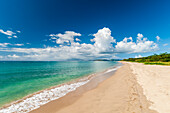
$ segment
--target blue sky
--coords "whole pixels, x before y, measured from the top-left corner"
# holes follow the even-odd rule
[[[83,60],[103,58],[122,58],[146,56],[155,53],[170,52],[170,32],[169,34],[170,26],[170,6],[169,8],[170,1],[166,0],[90,0],[0,0],[0,7],[0,60],[66,60],[79,59]],[[161,38],[159,40],[155,37]]]

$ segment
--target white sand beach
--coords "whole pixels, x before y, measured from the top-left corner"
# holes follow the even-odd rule
[[[138,63],[133,63],[123,62],[124,65],[119,69],[117,70],[115,74],[101,83],[96,87],[90,90],[81,93],[83,89],[87,87],[87,85],[82,86],[75,91],[59,99],[45,105],[31,112],[32,113],[46,113],[47,111],[51,113],[65,113],[69,112],[76,113],[169,113],[170,111],[170,83],[169,84],[170,78],[170,66],[152,65],[146,65]]]
[[[136,76],[137,80],[138,83],[142,86],[144,95],[148,98],[146,99],[152,102],[150,107],[149,107],[150,109],[158,111],[160,113],[170,113],[170,66],[152,65],[147,65],[136,63],[129,63],[131,68]]]

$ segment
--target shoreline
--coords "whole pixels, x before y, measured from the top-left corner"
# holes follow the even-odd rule
[[[169,84],[170,78],[169,74],[170,72],[170,66],[152,65],[146,65],[139,63],[123,62],[119,62],[123,64],[119,69],[114,68],[110,68],[102,72],[94,74],[89,75],[87,79],[80,78],[84,80],[89,80],[88,82],[81,85],[75,88],[75,89],[60,97],[42,105],[38,108],[29,112],[32,113],[48,113],[46,112],[55,113],[66,113],[70,112],[77,113],[131,113],[165,113],[170,112],[169,104],[170,92],[170,82]]]
[[[44,113],[48,112],[53,113],[66,113],[71,111],[74,113],[123,113],[153,113],[157,113],[157,111],[149,109],[149,108],[152,103],[146,99],[148,98],[143,94],[143,90],[141,86],[137,82],[135,74],[133,74],[133,71],[128,63],[123,63],[124,65],[120,68],[113,74],[109,77],[92,88],[91,87],[95,82],[93,81],[84,85],[80,87],[76,90],[61,98],[48,103],[35,110],[31,111],[31,113]]]
[[[39,106],[44,106],[42,105],[47,104],[52,101],[59,100],[57,99],[64,97],[62,96],[68,95],[66,94],[74,91],[78,88],[84,85],[85,84],[86,84],[90,81],[97,76],[105,73],[110,73],[108,72],[107,71],[112,70],[109,72],[114,71],[121,66],[119,62],[118,65],[112,67],[105,70],[106,71],[99,72],[94,73],[89,75],[85,75],[79,78],[75,79],[72,80],[58,85],[54,86],[51,87],[43,90],[41,90],[37,92],[30,94],[26,96],[21,99],[18,100],[5,105],[0,108],[0,111],[6,109],[16,104],[19,104],[24,101],[36,95],[38,95],[46,91],[52,90],[58,88],[62,87],[63,86],[70,85],[78,83],[82,83],[82,84],[79,84],[79,86],[75,88],[76,89],[70,91],[58,98],[51,100],[48,102],[41,105]],[[30,112],[30,111],[38,109],[40,107],[34,107],[36,108],[29,111],[23,111],[26,112]],[[20,110],[22,111],[21,108]],[[83,83],[81,82],[85,82]]]

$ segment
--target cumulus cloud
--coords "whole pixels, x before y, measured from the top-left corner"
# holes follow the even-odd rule
[[[158,36],[156,36],[157,41],[161,40],[160,39],[160,37]]]
[[[150,41],[146,38],[144,38],[142,34],[139,33],[137,36],[137,39],[135,43],[132,39],[132,37],[126,38],[126,37],[122,40],[124,41],[117,42],[117,45],[115,47],[115,51],[119,53],[121,52],[122,53],[141,53],[155,51],[159,49],[157,44],[152,41]]]
[[[108,51],[113,50],[113,46],[112,43],[116,43],[116,41],[111,35],[111,30],[108,28],[103,27],[105,28],[98,30],[99,31],[95,34],[92,35],[96,38],[91,39],[92,42],[96,42],[94,43],[94,47],[95,47],[97,51],[102,52],[110,52]]]
[[[138,33],[137,36],[137,41],[141,41],[142,37],[143,39],[143,34]]]
[[[65,32],[65,34],[51,34],[51,39],[56,40],[56,43],[60,45],[60,46],[51,47],[37,48],[0,48],[0,51],[5,52],[12,52],[20,54],[20,53],[24,53],[24,56],[20,57],[20,60],[43,60],[66,60],[75,59],[88,60],[92,60],[98,58],[115,58],[115,54],[100,53],[100,52],[104,52],[104,50],[109,51],[109,48],[110,50],[112,45],[111,43],[115,42],[115,38],[114,40],[112,36],[111,38],[111,33],[110,29],[104,28],[99,30],[98,31],[95,35],[94,33],[94,39],[93,37],[94,44],[89,44],[83,43],[81,44],[77,42],[75,42],[75,36],[82,36],[80,35],[82,34],[73,32],[74,31]],[[58,40],[60,39],[62,43],[58,43]],[[101,48],[100,44],[104,46],[105,47]],[[106,44],[108,44],[106,47],[105,43]],[[103,45],[102,40],[104,43],[104,44]],[[101,39],[101,40],[99,39],[100,37]]]
[[[1,33],[8,36],[9,39],[14,38],[18,38],[16,35],[17,33],[9,30],[5,31],[2,29],[0,29],[0,33]],[[20,33],[20,31],[16,31],[19,33]]]
[[[98,58],[109,58],[109,59],[113,58],[117,58],[115,54],[122,53],[140,53],[154,51],[158,49],[158,48],[157,44],[152,41],[150,41],[145,37],[141,34],[137,34],[136,41],[137,42],[134,42],[132,37],[127,38],[126,36],[122,41],[118,42],[114,39],[111,34],[111,30],[108,28],[102,28],[104,29],[99,29],[96,34],[91,35],[94,37],[90,40],[94,43],[87,44],[89,43],[85,43],[79,42],[80,40],[76,37],[82,35],[79,33],[77,33],[73,31],[67,31],[63,34],[60,33],[56,34],[50,34],[50,39],[56,42],[56,46],[52,47],[46,46],[43,48],[0,48],[0,52],[2,52],[15,53],[15,54],[5,57],[8,61],[9,56],[11,58],[18,58],[18,60],[59,60],[57,61],[66,60],[76,59],[85,60],[92,60]]]
[[[67,31],[63,34],[59,33],[60,34],[52,34],[48,35],[52,38],[50,39],[55,39],[57,44],[64,44],[64,43],[68,45],[71,44],[75,43],[74,42],[74,37],[77,36],[81,36],[81,34],[80,33],[76,33],[73,31]]]

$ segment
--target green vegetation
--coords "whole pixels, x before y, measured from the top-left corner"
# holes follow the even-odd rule
[[[170,65],[170,53],[169,53],[165,52],[167,53],[162,53],[158,55],[156,54],[146,57],[136,58],[123,59],[122,61],[138,62],[140,63],[157,65]]]

